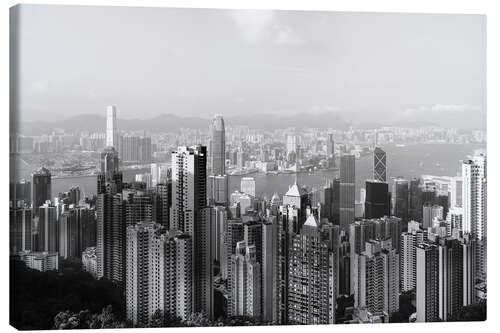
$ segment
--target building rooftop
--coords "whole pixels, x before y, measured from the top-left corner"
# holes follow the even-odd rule
[[[294,183],[289,189],[285,195],[286,196],[296,197],[300,197],[306,194],[306,191],[302,188],[299,187],[297,183]]]
[[[304,226],[308,226],[316,228],[320,227],[319,226],[319,224],[317,220],[313,214],[310,214],[305,223],[304,222]]]

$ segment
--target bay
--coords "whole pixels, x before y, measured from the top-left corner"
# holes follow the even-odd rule
[[[485,145],[477,144],[416,144],[403,146],[387,145],[381,147],[387,152],[387,164],[389,183],[392,187],[392,178],[399,176],[409,179],[426,174],[440,176],[454,176],[461,171],[461,161],[466,159],[478,149],[485,149]],[[253,177],[256,182],[256,195],[271,197],[275,192],[282,196],[294,182],[296,175],[292,174],[283,174],[273,175],[262,173],[256,173],[246,176],[229,176],[229,187],[230,193],[240,189],[240,182],[242,177]],[[58,193],[66,191],[73,186],[78,186],[87,197],[96,193],[96,176],[80,176],[78,177],[54,178],[52,191],[54,196]],[[298,183],[310,188],[323,186],[326,181],[338,176],[338,171],[328,170],[320,170],[311,174],[305,172],[297,174]],[[356,160],[356,198],[359,199],[360,189],[365,186],[365,180],[372,179],[373,157],[369,155]],[[124,181],[133,181],[136,174],[148,172],[148,169],[124,170]]]

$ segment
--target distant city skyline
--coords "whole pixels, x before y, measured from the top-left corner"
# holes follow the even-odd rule
[[[464,123],[486,121],[486,17],[481,15],[403,14],[250,10],[21,5],[23,9],[18,31],[19,49],[19,99],[18,112],[23,121],[46,120],[80,114],[101,114],[102,105],[119,104],[121,116],[126,119],[136,118],[138,114],[145,118],[168,114],[208,118],[218,113],[226,117],[252,113],[282,115],[304,113],[308,114],[329,113],[340,116],[348,122],[371,121],[387,116],[396,121],[423,119],[442,122],[460,115]]]

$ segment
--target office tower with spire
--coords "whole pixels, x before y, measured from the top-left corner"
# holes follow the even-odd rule
[[[295,181],[293,185],[289,187],[289,189],[283,197],[283,206],[295,207],[298,211],[298,215],[297,219],[293,223],[293,230],[295,233],[299,233],[301,228],[305,221],[307,217],[307,213],[306,211],[307,207],[311,205],[310,197],[305,188],[299,185],[297,181],[297,175]]]
[[[387,180],[387,169],[386,152],[379,147],[375,147],[373,155],[374,156],[373,165],[373,177],[374,179],[382,182],[386,182]]]
[[[292,238],[290,253],[288,277],[288,324],[335,324],[336,292],[337,288],[336,284],[335,255],[321,233],[320,225],[312,213],[307,219],[300,232]]]
[[[96,204],[97,226],[96,240],[97,274],[98,278],[104,277],[110,280],[119,283],[122,287],[125,277],[125,259],[126,235],[125,220],[123,212],[123,202],[122,198],[123,180],[123,176],[119,169],[119,162],[118,153],[116,149],[116,109],[113,107],[108,107],[107,114],[107,147],[101,152],[100,161],[100,171],[97,175],[97,200]]]
[[[354,222],[355,216],[355,156],[345,154],[341,156],[340,163],[340,207],[339,212],[340,228],[347,232],[349,227],[348,227],[350,223]]]
[[[206,181],[207,177],[207,154],[205,146],[198,145],[190,147],[180,147],[172,153],[172,203],[170,225],[170,230],[178,230],[190,236],[193,244],[193,312],[203,312],[212,319],[213,316],[213,302],[212,273],[213,257],[211,239],[212,241],[212,216],[211,209],[206,205],[207,187]]]
[[[463,232],[471,235],[477,240],[476,259],[478,274],[478,279],[486,282],[486,239],[487,217],[487,170],[486,155],[482,154],[476,154],[472,159],[463,161],[462,166],[462,198],[463,220]]]
[[[368,219],[377,218],[390,215],[389,195],[388,188],[388,183],[382,181],[374,180],[367,180],[366,183],[365,215],[365,218]]]
[[[215,115],[210,125],[210,170],[212,175],[225,175],[225,127],[224,120],[222,115]]]
[[[52,183],[51,182],[51,174],[49,170],[43,167],[36,172],[32,173],[31,190],[31,199],[32,207],[36,209],[44,204],[47,200],[51,200]]]
[[[116,106],[111,105],[107,107],[106,126],[106,146],[109,147],[113,147],[118,148],[118,137],[116,117]]]

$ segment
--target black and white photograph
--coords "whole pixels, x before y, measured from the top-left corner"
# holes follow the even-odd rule
[[[411,323],[486,321],[487,300],[487,20],[484,14],[406,13],[271,9],[237,9],[19,4],[10,8],[9,233],[9,324],[19,330],[239,326],[323,325],[336,324]]]

